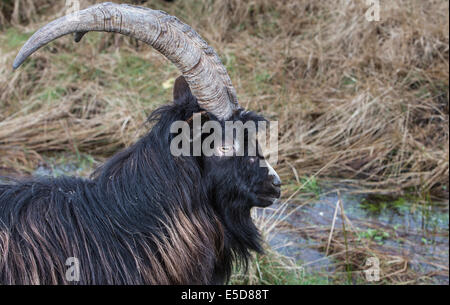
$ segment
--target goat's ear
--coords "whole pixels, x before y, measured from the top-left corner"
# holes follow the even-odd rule
[[[175,102],[178,103],[185,103],[185,102],[190,100],[193,96],[190,89],[188,84],[183,76],[179,76],[175,81],[175,82],[173,90],[173,97]]]

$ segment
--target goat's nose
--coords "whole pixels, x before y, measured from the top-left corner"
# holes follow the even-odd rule
[[[280,187],[282,183],[278,175],[274,176],[272,176],[273,180],[272,181],[273,186],[278,187]]]
[[[281,180],[277,173],[276,172],[270,164],[266,161],[267,169],[268,167],[269,176],[272,177],[272,182],[273,186],[278,187],[282,186],[281,185]]]

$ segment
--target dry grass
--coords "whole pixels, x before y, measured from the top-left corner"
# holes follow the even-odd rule
[[[50,10],[55,8],[54,4],[53,6],[54,1],[46,0],[40,0],[36,1],[32,0],[3,0],[0,4],[0,28],[9,25],[18,25],[35,21],[37,21],[39,15]]]
[[[413,187],[421,191],[431,190],[441,196],[448,187],[449,151],[448,140],[448,41],[448,1],[410,1],[382,2],[381,22],[367,22],[364,17],[366,9],[364,1],[321,2],[317,1],[180,1],[175,5],[155,0],[147,3],[150,7],[162,9],[178,16],[198,30],[219,52],[230,72],[243,106],[265,113],[269,118],[280,121],[280,162],[277,168],[286,182],[297,183],[295,176],[309,175],[321,169],[321,176],[357,179],[373,189],[388,192],[398,192]],[[46,14],[34,14],[36,7],[45,7],[48,0],[30,7],[25,0],[3,2],[1,23],[13,22],[13,2],[20,2],[20,16],[14,29],[5,28],[0,38],[3,43],[0,70],[0,133],[1,167],[25,170],[46,151],[77,150],[96,155],[107,156],[137,139],[146,113],[170,99],[170,90],[157,90],[163,82],[176,76],[177,72],[158,54],[126,38],[92,34],[90,39],[77,46],[66,37],[40,51],[23,67],[13,74],[10,67],[16,53],[29,34],[45,22],[63,13],[62,1]],[[120,65],[127,54],[149,63],[145,69]],[[81,1],[81,7],[87,6],[92,1]]]

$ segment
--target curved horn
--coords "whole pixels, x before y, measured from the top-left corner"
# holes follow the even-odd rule
[[[177,66],[188,83],[200,106],[220,119],[228,119],[232,114],[233,110],[239,107],[235,91],[225,68],[215,52],[192,28],[164,12],[142,7],[133,6],[124,4],[102,3],[60,18],[46,25],[37,31],[24,45],[14,61],[13,68],[18,68],[28,56],[46,44],[60,37],[75,32],[75,41],[80,41],[84,34],[91,31],[117,32],[140,40],[150,45],[165,56]]]

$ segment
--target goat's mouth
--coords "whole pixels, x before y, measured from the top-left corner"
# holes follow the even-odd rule
[[[280,197],[281,195],[281,188],[272,184],[270,187],[266,187],[258,194],[257,195],[258,201],[256,204],[257,207],[264,208],[269,206],[276,202]]]
[[[258,196],[258,203],[254,206],[264,208],[269,206],[276,202],[279,198],[279,197],[262,196]]]
[[[267,207],[271,205],[277,201],[280,197],[281,194],[280,189],[281,188],[273,188],[269,193],[263,194],[257,196],[258,200],[257,207]]]

